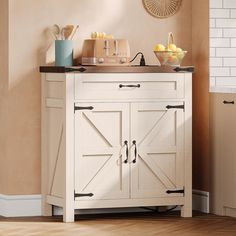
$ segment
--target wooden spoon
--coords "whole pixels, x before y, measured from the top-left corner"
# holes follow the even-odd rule
[[[56,24],[54,24],[51,30],[52,33],[56,40],[60,39],[60,27]]]
[[[71,35],[74,29],[74,26],[72,25],[68,25],[64,27],[64,39],[69,39],[69,38]]]

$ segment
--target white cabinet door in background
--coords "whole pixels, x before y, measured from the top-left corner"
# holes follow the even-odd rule
[[[117,103],[96,103],[90,104],[79,103],[75,105],[77,108],[82,110],[75,110],[75,192],[79,194],[87,194],[92,193],[93,197],[80,197],[76,200],[111,199],[129,198],[129,163],[124,163],[127,157],[125,141],[129,141],[129,104]]]
[[[132,158],[131,167],[131,198],[147,198],[179,196],[183,196],[184,195],[179,193],[169,194],[166,193],[167,190],[181,190],[184,186],[184,156],[183,152],[184,124],[184,109],[180,108],[173,108],[167,109],[167,105],[176,106],[181,106],[184,104],[179,102],[174,103],[159,102],[157,103],[132,103],[131,108],[131,141],[133,144],[131,148],[131,154]],[[136,150],[137,154],[135,163],[135,146],[134,141],[136,141]]]
[[[236,114],[235,95],[231,94],[223,94],[219,100],[217,105],[220,113],[218,118],[220,122],[219,123],[217,128],[220,134],[219,140],[220,140],[219,148],[220,152],[220,170],[218,173],[221,179],[220,182],[222,187],[220,194],[222,198],[222,203],[224,207],[235,209],[236,207],[236,158],[235,159],[236,153],[236,147],[235,143],[236,137],[236,131],[235,118]]]

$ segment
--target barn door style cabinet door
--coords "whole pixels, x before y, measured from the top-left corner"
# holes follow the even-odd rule
[[[113,103],[92,103],[86,104],[80,103],[76,105],[76,109],[82,109],[75,112],[75,192],[82,195],[77,200],[114,199],[125,199],[129,198],[129,167],[127,159],[128,155],[129,125],[129,104],[121,103],[111,104]],[[92,110],[87,110],[86,108],[90,108]],[[85,196],[90,194],[90,197]]]
[[[183,103],[179,102],[161,102],[157,103],[137,103],[131,104],[131,154],[132,158],[131,165],[131,198],[144,198],[169,197],[171,191],[184,191],[184,183],[183,179],[184,175],[184,162],[183,158],[184,140],[183,132],[184,130],[184,118]],[[172,196],[183,196],[183,192],[179,193],[171,193]],[[166,108],[169,106],[173,106],[173,108]]]
[[[192,212],[191,137],[192,115],[192,73],[42,73],[42,80],[42,206],[44,215],[52,215],[52,205],[63,207],[64,222],[73,222],[75,209],[115,208],[124,207],[163,206],[170,206],[177,205],[181,206],[181,216],[186,217],[192,217]]]

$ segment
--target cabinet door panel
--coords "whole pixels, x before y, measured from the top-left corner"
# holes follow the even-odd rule
[[[75,106],[85,107],[92,106],[94,110],[80,110],[75,112],[75,192],[81,194],[94,193],[93,197],[81,197],[76,200],[110,199],[127,198],[129,197],[129,164],[125,164],[124,161],[126,157],[126,148],[124,143],[129,137],[129,104],[114,104],[108,103],[86,104],[80,103]]]
[[[131,163],[131,194],[132,198],[149,198],[169,196],[166,192],[168,190],[178,190],[183,189],[184,183],[184,170],[183,139],[184,129],[183,125],[184,119],[184,109],[167,109],[166,105],[183,105],[183,103],[175,102],[177,103],[170,102],[172,103],[159,102],[161,103],[133,103],[131,109],[131,141],[136,140],[137,144],[137,163]],[[134,155],[135,146],[131,146],[131,155]],[[183,194],[171,194],[171,196],[183,196]]]
[[[235,101],[236,97],[234,94],[224,94],[217,96],[219,97],[218,102],[218,120],[219,118],[218,128],[220,132],[219,142],[220,154],[220,158],[219,162],[220,166],[220,171],[216,173],[220,176],[220,183],[222,187],[220,193],[219,193],[222,197],[222,203],[224,207],[232,208],[236,208],[236,188],[235,190],[236,182],[236,147],[235,143],[236,137],[236,127],[235,123],[236,109]],[[234,101],[234,104],[228,103],[226,102],[231,102]]]

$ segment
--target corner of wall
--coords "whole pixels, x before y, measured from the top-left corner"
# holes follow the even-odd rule
[[[195,72],[193,76],[193,188],[200,190],[209,191],[210,183],[210,162],[209,139],[209,69],[209,0],[200,0],[196,1],[192,1],[192,61],[195,68]]]
[[[7,121],[6,117],[7,113],[7,94],[8,90],[9,62],[9,6],[9,0],[0,0],[0,26],[1,30],[0,39],[0,50],[1,54],[0,59],[0,131],[1,129],[0,136],[0,193],[4,192],[7,185],[6,182],[7,175],[6,174],[7,169],[6,167],[7,153],[6,149],[7,135]]]

